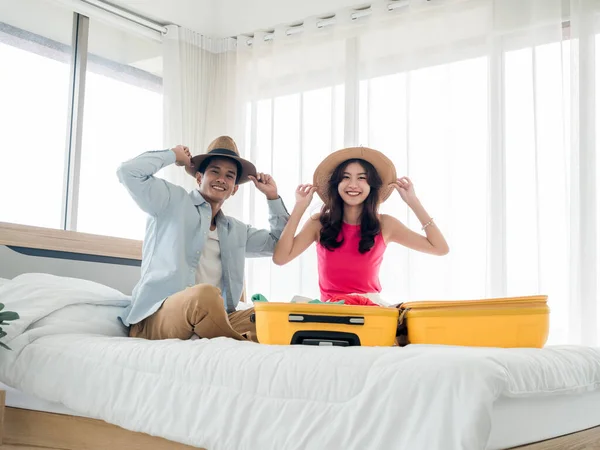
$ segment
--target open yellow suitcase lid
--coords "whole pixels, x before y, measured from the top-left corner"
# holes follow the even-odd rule
[[[401,316],[413,317],[417,316],[420,317],[433,315],[437,316],[468,315],[479,315],[484,313],[498,315],[532,314],[539,313],[546,313],[550,310],[547,305],[547,295],[536,295],[534,296],[506,297],[472,300],[450,301],[425,301],[407,302],[400,305]]]
[[[534,295],[536,296],[503,297],[484,299],[465,300],[453,301],[420,301],[401,303],[401,309],[420,309],[443,308],[483,307],[489,306],[500,307],[506,307],[513,306],[517,307],[534,306],[543,306],[547,304],[548,295]]]

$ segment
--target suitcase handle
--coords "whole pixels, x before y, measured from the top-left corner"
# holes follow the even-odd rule
[[[320,323],[335,324],[358,325],[362,326],[365,322],[364,317],[360,316],[333,316],[321,315],[299,314],[291,313],[288,317],[288,321],[294,323]]]
[[[290,344],[293,345],[342,346],[361,346],[360,339],[356,334],[351,333],[324,331],[316,331],[303,330],[301,331],[297,331],[292,337]]]

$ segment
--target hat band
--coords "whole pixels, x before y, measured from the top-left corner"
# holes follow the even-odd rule
[[[231,150],[223,148],[216,148],[207,153],[207,154],[211,154],[215,153],[217,154],[231,156],[237,158],[241,157],[240,156],[239,154]]]

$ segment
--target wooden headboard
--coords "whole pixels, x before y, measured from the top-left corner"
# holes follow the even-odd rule
[[[142,241],[75,232],[0,222],[0,245],[36,249],[85,254],[92,255],[135,260],[141,260],[142,254]]]
[[[142,242],[133,240],[68,231],[0,222],[0,278],[10,279],[25,273],[46,273],[58,276],[77,278],[93,281],[112,287],[126,294],[130,294],[140,278],[140,270],[142,254]]]
[[[142,256],[142,241],[83,233],[0,222],[0,277],[11,278],[27,270],[46,272],[66,276],[76,276],[112,286],[128,294],[138,280]],[[245,287],[240,298],[242,302],[246,301]]]

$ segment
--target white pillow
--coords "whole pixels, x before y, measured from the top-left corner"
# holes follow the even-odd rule
[[[4,284],[0,289],[0,303],[4,304],[7,310],[17,312],[21,318],[11,323],[6,330],[8,334],[3,342],[8,343],[14,338],[23,333],[28,327],[54,314],[53,319],[78,323],[85,327],[88,321],[84,319],[86,314],[97,315],[100,322],[105,324],[107,319],[114,324],[119,322],[117,317],[124,307],[130,305],[130,298],[117,290],[101,284],[86,280],[66,277],[61,277],[48,274],[30,273],[17,276],[9,283]],[[107,334],[113,333],[114,327],[110,325]],[[101,305],[108,308],[99,308]],[[64,332],[69,332],[67,327]]]
[[[5,284],[9,282],[10,280],[11,282],[11,280],[3,278],[0,278],[0,287]]]

